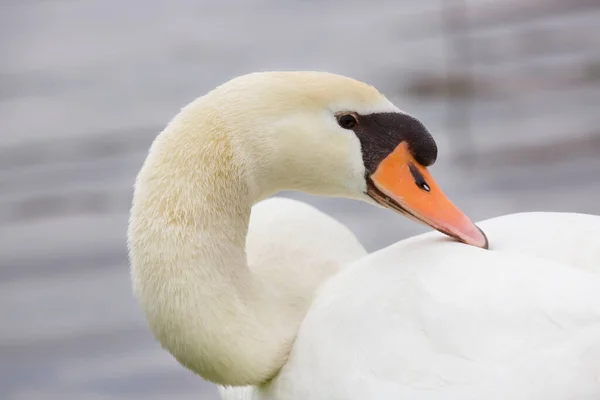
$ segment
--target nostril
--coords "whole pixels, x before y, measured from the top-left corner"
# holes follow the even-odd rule
[[[422,182],[416,182],[417,186],[421,189],[427,192],[431,192],[429,191],[431,190],[428,184],[424,181]]]
[[[431,188],[430,187],[423,176],[417,168],[411,163],[409,163],[409,169],[415,181],[415,184],[422,190],[427,191],[425,192],[430,192]]]

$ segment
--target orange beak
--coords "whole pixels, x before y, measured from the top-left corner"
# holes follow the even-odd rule
[[[406,143],[402,143],[381,162],[374,173],[370,177],[368,184],[368,194],[381,205],[395,210],[419,222],[426,224],[443,233],[467,244],[486,249],[488,248],[488,240],[484,233],[462,212],[446,197],[435,182],[426,168],[417,163],[411,154]]]

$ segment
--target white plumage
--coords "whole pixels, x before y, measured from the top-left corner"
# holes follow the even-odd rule
[[[435,232],[411,238],[369,255],[346,227],[308,205],[288,199],[261,200],[281,190],[301,190],[314,194],[352,198],[374,203],[367,194],[363,149],[356,136],[335,125],[334,113],[345,109],[364,113],[401,112],[373,88],[347,78],[321,73],[266,73],[237,78],[185,107],[156,140],[137,179],[128,235],[134,291],[157,339],[183,365],[219,385],[225,399],[405,399],[418,400],[457,399],[592,400],[600,396],[600,217],[580,214],[526,213],[495,218],[478,224],[489,237],[490,251],[461,244]]]
[[[345,268],[323,286],[303,323],[290,358],[277,378],[264,388],[221,388],[224,399],[397,399],[425,400],[472,399],[571,399],[592,400],[600,397],[600,247],[600,217],[582,214],[540,213],[515,214],[491,219],[478,224],[487,234],[491,244],[491,252],[454,243],[435,232],[408,239],[365,257]],[[295,207],[306,212],[306,205],[288,199],[270,199],[262,203],[252,222],[267,216],[263,211],[283,208],[291,216]],[[314,215],[303,218],[295,237],[309,237],[315,233],[307,222],[329,219],[314,209]],[[249,255],[267,244],[249,234]],[[319,236],[330,237],[344,231],[344,227],[331,224],[329,236],[320,231]],[[260,237],[276,237],[263,230]],[[299,222],[289,217],[287,227]],[[319,262],[313,254],[313,265],[318,269]],[[284,236],[280,239],[286,243],[293,236]],[[278,266],[286,271],[288,266],[283,262]],[[348,248],[355,246],[352,240],[347,241]]]

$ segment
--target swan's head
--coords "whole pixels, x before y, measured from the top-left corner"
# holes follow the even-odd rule
[[[298,190],[318,195],[347,197],[376,203],[430,226],[465,243],[486,248],[487,239],[481,230],[445,196],[427,169],[435,162],[437,155],[436,143],[424,125],[416,118],[400,110],[372,86],[343,76],[318,72],[271,72],[252,74],[233,79],[201,98],[202,109],[210,108],[210,112],[204,114],[203,123],[208,119],[230,138],[235,160],[247,171],[246,177],[255,198],[261,198],[282,190]]]

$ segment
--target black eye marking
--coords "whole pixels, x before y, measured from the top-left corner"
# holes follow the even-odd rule
[[[355,115],[347,113],[339,115],[337,117],[336,115],[338,123],[342,128],[347,129],[353,129],[357,124],[358,123],[357,118]]]
[[[405,142],[415,161],[415,166],[420,165],[424,167],[430,166],[435,162],[437,155],[437,146],[432,136],[421,122],[408,114],[390,112],[386,113],[358,114],[347,110],[335,113],[337,120],[344,115],[350,115],[355,117],[357,121],[356,125],[352,129],[360,141],[363,158],[363,162],[368,173],[374,173],[382,160],[386,158],[400,143]],[[421,190],[432,190],[426,181]]]
[[[409,167],[409,169],[415,180],[415,184],[422,190],[426,192],[430,192],[431,188],[430,187],[427,183],[425,179],[413,163],[408,163]]]

